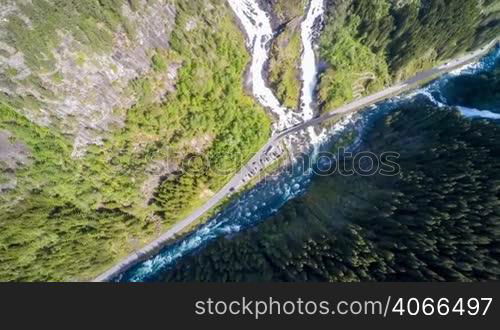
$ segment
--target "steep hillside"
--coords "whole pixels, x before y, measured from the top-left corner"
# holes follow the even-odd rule
[[[79,280],[91,278],[130,253],[154,239],[215,194],[270,136],[270,117],[245,89],[244,78],[250,58],[235,16],[225,0],[0,0],[0,280]],[[319,49],[323,69],[319,97],[325,110],[381,88],[460,52],[480,45],[499,34],[499,0],[328,0],[326,20]],[[289,108],[297,109],[300,93],[299,62],[301,54],[300,23],[307,7],[308,0],[260,0],[272,17],[277,33],[272,45],[267,77],[279,99]]]
[[[124,126],[125,114],[122,110],[127,109],[136,104],[140,96],[133,88],[132,82],[146,75],[153,75],[152,58],[168,55],[170,35],[175,22],[176,6],[165,0],[148,3],[141,1],[129,2],[122,0],[92,1],[25,1],[3,0],[0,4],[0,65],[0,88],[3,100],[14,107],[37,124],[56,128],[74,141],[73,156],[82,156],[88,144],[101,144],[106,133],[115,128]],[[154,75],[156,85],[155,96],[160,101],[173,87],[180,63],[170,60],[166,68]]]
[[[270,122],[264,111],[243,90],[243,77],[249,57],[244,46],[244,39],[226,2],[222,0],[199,1],[177,0],[134,1],[114,0],[61,1],[57,0],[21,1],[1,0],[0,5],[0,150],[0,280],[65,280],[90,278],[161,233],[217,191],[239,165],[268,138]]]
[[[323,111],[327,111],[344,103],[381,89],[385,86],[405,79],[446,59],[468,50],[476,48],[500,35],[500,8],[496,0],[328,0],[328,8],[327,23],[322,35],[320,45],[320,56],[327,66],[322,76],[319,95],[323,105]]]

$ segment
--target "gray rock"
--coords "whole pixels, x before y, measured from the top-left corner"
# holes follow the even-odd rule
[[[132,81],[149,74],[152,70],[151,57],[156,49],[169,49],[169,40],[175,18],[175,7],[167,0],[150,1],[140,0],[140,9],[134,12],[126,1],[122,8],[122,12],[136,31],[132,39],[123,28],[115,33],[111,51],[106,53],[93,51],[90,46],[81,44],[69,31],[58,30],[59,44],[53,51],[55,62],[54,70],[47,72],[31,69],[26,65],[23,54],[9,45],[6,33],[0,33],[0,92],[6,95],[8,100],[20,100],[33,99],[37,102],[24,102],[22,106],[16,109],[38,125],[54,127],[72,138],[74,142],[73,158],[83,156],[88,145],[101,143],[108,132],[124,125],[124,112],[137,103],[137,97],[129,86]],[[160,102],[165,94],[174,90],[179,64],[172,64],[162,77],[163,87],[156,91],[156,101]],[[12,15],[23,15],[17,5],[20,1],[5,0],[0,2],[0,32]]]
[[[26,145],[17,141],[12,141],[13,135],[9,132],[4,130],[0,130],[0,194],[5,191],[14,189],[18,183],[15,174],[15,170],[23,166],[29,165],[31,161],[29,158],[30,157],[30,153]]]

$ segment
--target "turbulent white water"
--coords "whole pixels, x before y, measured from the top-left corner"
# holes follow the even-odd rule
[[[441,108],[456,108],[464,117],[471,118],[480,118],[496,120],[500,119],[500,113],[493,112],[488,110],[471,108],[452,103],[448,101],[442,92],[446,85],[453,77],[469,75],[475,75],[483,71],[488,71],[493,70],[500,55],[500,48],[496,48],[488,55],[479,61],[471,63],[449,73],[437,81],[428,86],[408,95],[409,98],[415,97],[416,95],[420,95],[424,96],[435,105]]]
[[[461,106],[453,105],[449,105],[440,101],[433,95],[432,90],[433,85],[429,87],[419,90],[414,93],[410,94],[409,97],[413,97],[417,95],[421,95],[424,96],[435,105],[441,108],[449,107],[456,108],[464,117],[471,118],[479,118],[492,119],[497,120],[495,119],[500,119],[500,113],[496,113],[488,110],[482,110]]]
[[[409,94],[409,96],[410,98],[415,96],[418,95],[422,95],[426,97],[434,104],[440,108],[443,108],[448,106],[446,104],[442,102],[437,100],[435,96],[433,95],[431,90],[429,88],[425,88],[421,90],[417,90],[416,92]]]
[[[239,19],[246,32],[248,39],[248,46],[252,53],[252,62],[250,68],[250,81],[254,95],[259,102],[265,107],[270,109],[278,118],[277,122],[275,126],[275,130],[280,131],[300,123],[293,112],[282,106],[272,91],[267,85],[263,75],[266,62],[268,61],[268,46],[273,37],[273,32],[269,15],[263,10],[259,6],[256,0],[228,0],[231,7]]]
[[[307,156],[296,161],[296,165],[282,170],[273,177],[263,181],[254,188],[246,192],[236,200],[225,206],[223,210],[205,224],[183,239],[166,247],[156,255],[141,263],[114,279],[115,281],[132,282],[157,281],[165,271],[181,258],[201,248],[206,244],[218,238],[238,233],[258,223],[262,220],[274,214],[288,201],[304,194],[309,186],[314,173],[312,169],[315,163],[315,159],[311,159]],[[364,119],[358,114],[352,113],[329,130],[328,137],[340,136],[348,128],[361,130],[364,125]]]
[[[303,50],[301,65],[302,81],[303,81],[301,97],[301,113],[304,121],[308,121],[314,117],[314,107],[313,109],[315,91],[318,81],[317,59],[314,50],[314,43],[316,23],[323,18],[324,12],[324,0],[311,0],[307,15],[301,26],[301,34]],[[326,138],[326,134],[317,134],[312,126],[309,130],[312,144],[316,145]]]
[[[312,119],[314,115],[314,95],[317,82],[317,63],[314,49],[315,23],[324,16],[324,0],[311,0],[307,14],[301,26],[302,30],[301,34],[303,47],[301,66],[302,80],[303,84],[301,96],[301,114],[297,115],[293,111],[282,106],[272,90],[268,87],[264,78],[264,69],[269,57],[269,43],[274,37],[269,15],[260,8],[257,0],[228,0],[231,7],[239,19],[248,37],[248,46],[252,53],[252,61],[250,69],[250,81],[254,95],[263,106],[270,109],[278,118],[274,131],[280,131],[292,127],[298,123]],[[317,145],[325,138],[327,134],[317,134],[313,128],[309,128],[309,133],[312,145]]]
[[[475,118],[496,119],[500,119],[500,115],[499,113],[495,113],[487,110],[482,110],[470,108],[459,106],[456,107],[464,117],[471,118]]]

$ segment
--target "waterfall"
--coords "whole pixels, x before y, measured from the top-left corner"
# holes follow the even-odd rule
[[[247,35],[248,41],[247,45],[252,54],[252,62],[250,68],[250,81],[255,98],[265,107],[271,110],[278,118],[275,127],[275,133],[310,119],[314,118],[314,94],[317,83],[317,63],[313,45],[315,33],[316,22],[324,16],[324,0],[311,0],[307,14],[301,25],[301,33],[303,49],[300,68],[302,77],[301,106],[301,112],[299,116],[291,110],[281,105],[271,89],[267,86],[264,76],[264,70],[269,57],[269,44],[274,36],[269,15],[259,7],[258,0],[228,0],[229,4],[241,23]],[[326,134],[319,134],[311,127],[308,131],[312,145],[318,145]]]
[[[280,131],[293,126],[299,123],[293,112],[282,106],[277,98],[269,87],[268,87],[264,78],[264,69],[269,57],[268,46],[274,35],[269,15],[261,9],[256,0],[228,0],[230,6],[240,21],[247,35],[248,39],[247,45],[252,54],[252,60],[250,68],[249,78],[254,96],[262,106],[271,110],[278,118],[275,127],[275,132]]]
[[[301,26],[301,34],[303,50],[301,65],[302,82],[301,105],[301,114],[304,121],[308,121],[314,117],[314,107],[313,109],[315,91],[318,81],[318,72],[316,56],[314,50],[314,41],[316,33],[315,29],[317,21],[323,19],[324,11],[324,0],[311,0],[309,6],[308,13]],[[313,146],[316,148],[326,137],[326,133],[317,134],[314,128],[310,127],[308,130]]]
[[[216,239],[240,232],[264,220],[278,211],[286,202],[303,194],[310,184],[314,174],[312,168],[314,161],[301,162],[297,161],[298,165],[283,169],[274,176],[245,192],[227,205],[211,219],[185,237],[166,246],[158,253],[118,276],[114,281],[134,282],[157,281],[180,259],[195,252]],[[295,121],[285,108],[281,107],[277,99],[266,85],[263,75],[264,64],[267,60],[267,46],[272,37],[272,33],[269,18],[258,6],[255,0],[228,0],[233,9],[237,13],[249,36],[248,44],[254,56],[250,69],[253,76],[252,90],[258,101],[278,115],[279,123],[283,128]],[[357,143],[359,143],[362,130],[375,120],[395,109],[399,104],[413,100],[419,94],[423,94],[437,104],[444,104],[437,92],[443,86],[439,84],[450,77],[444,77],[430,87],[419,90],[414,93],[392,99],[378,105],[372,105],[371,110],[363,113],[352,113],[326,132],[325,137],[334,141],[347,129],[360,131]],[[317,74],[316,59],[307,54],[314,54],[313,47],[315,23],[322,14],[322,0],[311,0],[307,16],[302,25],[302,33],[304,45],[303,60],[301,64],[303,78],[302,115],[304,119],[314,116],[314,92]],[[463,70],[457,74],[477,74],[485,70],[492,70],[500,54],[500,47],[496,53],[483,59],[466,71]],[[459,107],[458,109],[465,115],[487,118],[498,118],[499,114],[481,110]]]
[[[460,106],[455,106],[464,117],[471,118],[479,118],[490,119],[499,120],[500,118],[500,114],[487,110],[482,110]]]

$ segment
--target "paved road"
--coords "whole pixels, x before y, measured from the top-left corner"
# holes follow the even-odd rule
[[[418,84],[436,76],[453,70],[466,64],[486,54],[497,42],[496,40],[483,48],[456,59],[452,60],[445,64],[421,73],[412,78],[407,81],[391,87],[343,106],[321,116],[283,131],[272,137],[230,181],[206,203],[186,218],[176,224],[169,230],[139,251],[132,254],[94,280],[97,282],[109,281],[138,263],[145,260],[155,254],[177,235],[193,224],[202,216],[234,192],[243,187],[248,181],[269,164],[271,160],[262,162],[263,159],[271,157],[268,155],[276,150],[280,143],[285,137],[303,130],[309,127],[318,125],[337,116],[361,109],[387,98],[394,96],[414,87]]]

